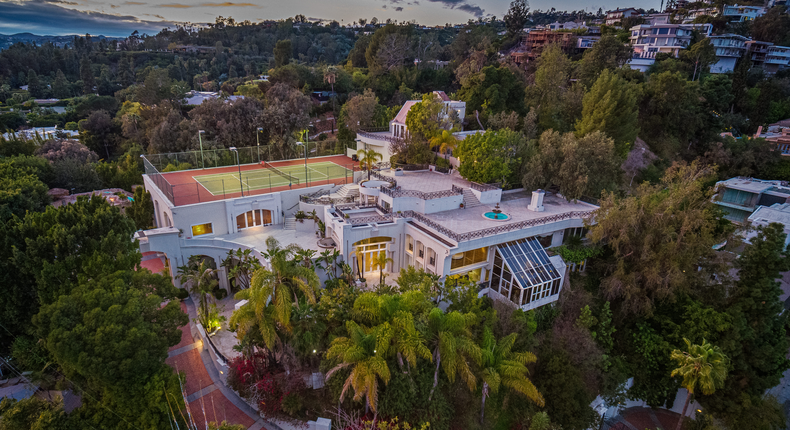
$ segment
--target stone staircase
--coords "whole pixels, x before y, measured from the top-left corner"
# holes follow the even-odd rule
[[[296,228],[296,218],[294,217],[288,217],[290,218],[285,218],[284,223],[284,230],[295,230]]]
[[[465,188],[463,191],[463,196],[464,208],[471,208],[476,207],[482,205],[470,188]]]
[[[335,193],[330,194],[330,198],[340,198],[355,197],[359,196],[359,185],[355,184],[347,184],[343,186]]]

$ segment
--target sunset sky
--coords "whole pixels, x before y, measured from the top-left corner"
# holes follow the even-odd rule
[[[281,19],[301,14],[309,18],[336,20],[344,24],[362,18],[370,19],[374,16],[383,21],[389,18],[399,21],[416,20],[419,24],[432,25],[450,23],[461,23],[480,17],[503,16],[511,0],[287,0],[249,0],[227,1],[178,0],[159,2],[142,0],[122,1],[78,0],[30,0],[18,1],[0,0],[0,34],[27,32],[44,35],[90,34],[112,36],[128,36],[132,31],[153,34],[175,22],[188,22],[200,23],[213,22],[217,16],[232,17],[238,21],[248,20]],[[561,10],[585,9],[596,12],[598,8],[611,9],[619,6],[652,7],[658,8],[659,2],[640,0],[629,2],[622,0],[595,4],[577,0],[559,2],[548,0],[535,0],[530,2],[531,8],[545,10],[554,7]]]

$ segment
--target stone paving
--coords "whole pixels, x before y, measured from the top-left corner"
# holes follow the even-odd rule
[[[180,343],[170,348],[167,363],[185,374],[185,390],[194,421],[201,428],[206,428],[206,418],[213,422],[219,422],[226,421],[231,424],[240,424],[250,429],[282,430],[281,427],[264,421],[255,410],[248,405],[229,388],[222,383],[216,369],[211,362],[211,358],[202,341],[195,341],[192,335],[194,312],[194,306],[188,298],[189,307],[185,302],[180,303],[182,310],[190,315],[190,323],[182,328],[182,339]]]

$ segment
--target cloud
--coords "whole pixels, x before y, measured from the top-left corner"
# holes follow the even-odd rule
[[[133,16],[125,16],[100,12],[85,12],[58,6],[58,2],[37,0],[35,1],[9,2],[0,1],[0,33],[7,34],[26,32],[44,35],[54,35],[89,34],[120,37],[127,36],[136,30],[142,33],[155,34],[167,27],[174,27],[176,23],[169,21],[145,21]]]
[[[394,10],[399,12],[404,10],[404,8],[399,6],[400,7],[395,7]]]
[[[223,2],[221,3],[203,3],[192,5],[177,3],[162,4],[157,6],[163,8],[175,8],[182,9],[200,7],[210,7],[214,8],[221,7],[251,7],[260,8],[261,6],[255,4],[249,3],[243,3]]]
[[[121,4],[124,5],[134,6],[138,5],[145,5],[148,3],[142,2],[131,1],[127,1]]]
[[[457,9],[467,12],[477,17],[482,17],[484,14],[485,10],[480,7],[476,5],[464,4],[457,6]]]

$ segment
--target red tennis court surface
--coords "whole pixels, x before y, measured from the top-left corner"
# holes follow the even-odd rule
[[[177,206],[235,198],[242,196],[239,192],[214,195],[199,183],[194,177],[212,174],[230,173],[239,172],[239,166],[218,167],[220,168],[196,169],[175,172],[161,173],[161,177],[166,180],[166,184],[151,178],[165,195],[172,198],[172,203]],[[330,184],[353,183],[353,174],[348,179],[336,179],[318,180],[309,182],[255,190],[244,190],[243,196],[267,194],[273,192]],[[344,155],[311,158],[307,160],[308,165],[313,164],[331,162],[351,170],[358,169],[358,162],[354,162],[351,158]],[[279,167],[304,165],[304,158],[284,161],[271,162],[272,166]],[[248,164],[240,166],[241,172],[265,169],[260,164]]]

